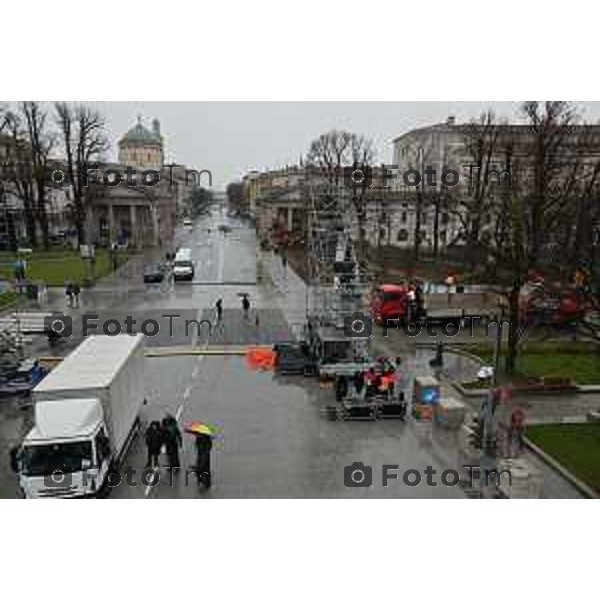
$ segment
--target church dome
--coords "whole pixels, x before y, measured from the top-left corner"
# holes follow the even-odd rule
[[[155,126],[155,131],[152,131],[143,126],[140,119],[137,124],[124,135],[119,142],[119,145],[128,145],[132,144],[149,145],[157,145],[162,146],[162,137]]]

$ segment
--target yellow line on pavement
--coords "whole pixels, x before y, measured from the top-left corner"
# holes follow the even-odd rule
[[[217,356],[222,355],[238,355],[242,356],[246,355],[249,349],[263,349],[268,350],[272,349],[272,346],[256,346],[228,348],[216,348],[212,349],[204,348],[176,349],[169,349],[169,348],[149,350],[145,353],[147,357],[155,358],[177,356],[208,355],[213,355]]]

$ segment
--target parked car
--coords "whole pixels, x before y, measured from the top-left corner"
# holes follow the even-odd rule
[[[164,263],[154,263],[156,264],[147,265],[144,270],[144,283],[158,283],[162,282],[165,276],[166,266]]]
[[[277,353],[276,364],[276,370],[281,374],[301,374],[308,375],[316,373],[316,363],[315,358],[311,353],[308,344],[304,342],[291,342],[287,343],[279,343],[273,346],[273,350]]]

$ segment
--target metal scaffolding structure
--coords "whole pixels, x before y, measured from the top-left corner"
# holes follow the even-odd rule
[[[309,295],[307,305],[307,316],[309,324],[315,327],[332,327],[341,331],[344,327],[344,319],[350,317],[364,308],[364,302],[369,288],[366,269],[366,262],[362,256],[357,239],[363,226],[358,212],[363,203],[342,182],[316,181],[309,176],[306,185],[306,192],[309,203],[307,240],[309,276]],[[357,338],[352,341],[355,357],[367,358],[369,350],[369,338]]]

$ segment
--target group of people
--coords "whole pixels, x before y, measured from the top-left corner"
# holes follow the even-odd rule
[[[338,401],[343,400],[349,394],[351,384],[353,386],[355,398],[360,398],[364,397],[367,401],[374,399],[374,397],[383,395],[389,398],[393,398],[395,394],[396,386],[399,376],[398,371],[401,365],[401,358],[397,357],[393,360],[386,357],[380,357],[377,361],[377,366],[364,371],[357,371],[351,378],[344,376],[338,376],[336,384],[336,397]]]
[[[179,451],[182,446],[182,436],[176,419],[171,415],[166,415],[161,422],[157,420],[152,421],[146,431],[145,437],[147,449],[147,468],[160,468],[159,457],[164,445],[168,459],[168,468],[179,469],[181,465]],[[210,453],[212,448],[212,440],[210,435],[202,434],[195,434],[196,464],[195,471],[199,483],[203,483],[207,488],[211,487]]]
[[[80,285],[76,282],[67,281],[65,288],[65,294],[67,298],[67,303],[69,307],[79,307],[79,298],[81,290]]]

